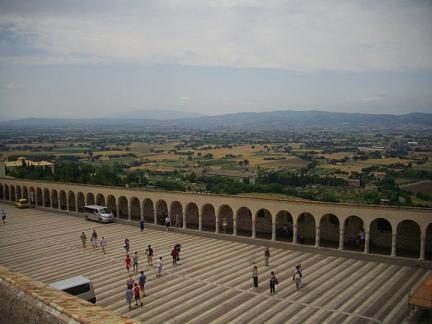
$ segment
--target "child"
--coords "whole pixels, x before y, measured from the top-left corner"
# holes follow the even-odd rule
[[[129,271],[131,264],[131,258],[130,260],[129,254],[127,254],[125,260],[125,265],[128,272],[129,272]]]
[[[272,270],[271,274],[270,283],[270,295],[276,294],[275,293],[275,287],[278,283],[278,281],[276,277],[274,272]]]
[[[140,302],[140,306],[143,306],[143,304],[140,298],[140,289],[137,283],[135,283],[134,290],[134,294],[136,306],[138,306],[138,301]]]

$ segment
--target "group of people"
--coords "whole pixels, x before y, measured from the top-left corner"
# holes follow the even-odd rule
[[[292,280],[295,284],[296,290],[302,288],[302,273],[303,271],[300,263],[295,266],[293,275]],[[274,295],[276,292],[276,285],[278,285],[278,280],[276,276],[274,271],[270,271],[270,276],[269,284],[270,290],[270,295]],[[258,268],[255,264],[252,270],[252,274],[253,286],[258,289]],[[270,251],[267,247],[264,252],[264,263],[266,267],[269,266]]]
[[[143,302],[141,300],[141,293],[143,297],[144,295],[145,297],[145,292],[144,288],[145,288],[146,277],[144,273],[144,271],[141,271],[139,276],[137,280],[137,282],[136,283],[130,274],[128,280],[127,278],[126,300],[128,304],[129,310],[132,308],[132,301],[134,298],[135,302],[135,306],[143,306]]]
[[[98,236],[96,230],[93,230],[90,240],[91,243],[93,248],[99,247],[98,246]],[[107,241],[103,235],[100,241],[99,240],[99,245],[103,254],[106,254],[106,251]],[[86,248],[87,237],[84,231],[80,236],[80,238],[82,243],[82,247],[85,248]]]

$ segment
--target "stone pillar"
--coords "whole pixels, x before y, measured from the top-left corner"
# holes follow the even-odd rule
[[[117,214],[117,218],[120,218],[119,212],[120,212],[119,204],[117,202],[116,208]]]
[[[61,210],[61,203],[60,196],[58,193],[58,206],[57,204],[58,208],[59,209]]]
[[[45,207],[45,193],[42,189],[42,207]]]
[[[272,225],[272,241],[276,241],[276,222],[273,222]]]
[[[216,216],[215,221],[215,233],[219,233],[219,218],[220,217]]]
[[[426,239],[425,235],[421,235],[420,240],[421,240],[420,245],[420,258],[418,259],[423,260],[425,259],[425,247]]]
[[[154,224],[157,225],[157,211],[154,211]]]
[[[76,194],[75,197],[75,212],[78,213],[79,213],[78,206],[78,198]]]
[[[183,229],[184,229],[188,228],[186,227],[187,223],[186,225],[187,218],[187,214],[186,216],[187,209],[185,205],[183,213]]]
[[[128,201],[128,206],[129,204],[128,209],[128,220],[130,221],[131,220],[132,206]]]
[[[293,242],[291,243],[296,244],[297,244],[297,224],[293,224]]]
[[[235,218],[233,218],[233,236],[237,236],[237,219]]]
[[[316,227],[315,240],[315,247],[319,247],[320,245],[320,228],[318,227]]]
[[[198,211],[199,226],[198,230],[201,231],[202,231],[202,213]]]
[[[251,238],[256,238],[256,228],[255,219],[252,218],[252,234]]]
[[[391,256],[394,257],[396,256],[396,242],[397,236],[395,232],[393,235],[392,233],[392,239],[391,252]]]
[[[66,196],[66,210],[69,211],[69,198],[70,197]]]
[[[340,226],[339,241],[339,248],[337,249],[342,250],[344,249],[344,226]]]
[[[364,253],[367,254],[369,253],[369,249],[370,235],[369,230],[367,231],[365,231],[365,240]]]

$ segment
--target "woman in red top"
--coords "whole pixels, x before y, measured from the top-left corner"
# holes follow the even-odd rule
[[[128,272],[129,272],[129,268],[131,267],[131,257],[130,259],[129,254],[127,254],[125,260],[125,265]]]
[[[171,252],[172,259],[173,265],[176,265],[177,264],[177,260],[179,253],[178,255],[178,250],[174,247]]]
[[[141,300],[140,299],[140,288],[136,282],[134,288],[135,289],[133,289],[135,301],[136,302],[136,306],[138,306],[138,301],[140,302],[140,306],[143,306],[143,304]]]

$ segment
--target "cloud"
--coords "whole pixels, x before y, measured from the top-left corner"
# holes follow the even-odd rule
[[[9,83],[5,83],[0,85],[0,89],[5,90],[15,90],[24,88],[20,85],[14,82],[7,82]]]
[[[432,69],[432,6],[429,2],[396,0],[370,1],[338,0],[330,2],[324,0],[308,1],[291,0],[257,1],[233,0],[215,1],[189,0],[147,1],[128,6],[119,6],[119,1],[104,1],[80,2],[74,8],[61,2],[42,1],[39,9],[31,0],[26,5],[8,7],[0,17],[0,31],[5,28],[34,51],[23,50],[19,55],[11,55],[0,50],[0,62],[4,64],[99,64],[103,63],[152,64],[172,64],[289,69],[299,71],[320,71],[327,70],[346,71]]]

